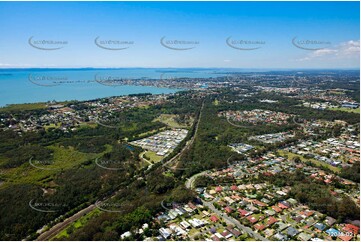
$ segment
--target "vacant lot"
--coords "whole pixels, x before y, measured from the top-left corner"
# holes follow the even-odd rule
[[[146,151],[144,155],[145,158],[150,160],[152,163],[156,163],[162,160],[163,158],[163,157],[156,154],[155,152],[151,151]]]
[[[163,123],[167,125],[172,128],[187,128],[191,126],[193,122],[193,119],[190,119],[186,120],[186,123],[182,123],[182,124],[176,121],[177,115],[171,114],[161,114],[159,117],[154,120],[154,121],[158,121]]]
[[[351,112],[354,113],[360,113],[360,108],[354,109],[340,107],[338,108],[330,108],[330,110],[337,111]]]
[[[30,104],[15,104],[9,105],[5,107],[0,108],[0,112],[21,111],[32,110],[40,109],[44,109],[47,108],[47,107],[45,103],[32,103]]]
[[[322,167],[326,167],[335,172],[340,172],[341,169],[337,167],[335,167],[329,164],[313,159],[307,159],[300,155],[299,155],[289,152],[281,150],[279,150],[280,155],[283,156],[287,155],[289,159],[293,159],[295,157],[299,157],[303,163],[304,162],[310,161],[311,162],[315,165],[322,168]]]

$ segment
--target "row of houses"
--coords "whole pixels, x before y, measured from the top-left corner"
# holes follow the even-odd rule
[[[228,118],[226,119],[230,120],[243,123],[249,123],[254,125],[259,124],[274,124],[283,125],[288,123],[288,121],[292,115],[280,112],[270,111],[271,110],[253,109],[255,110],[245,111],[230,111],[220,112],[217,116],[222,116]]]

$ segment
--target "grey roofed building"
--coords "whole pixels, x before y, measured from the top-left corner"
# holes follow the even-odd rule
[[[172,233],[170,229],[166,228],[161,228],[160,227],[159,232],[162,236],[162,237],[166,239],[170,237]]]
[[[239,205],[241,206],[245,206],[250,203],[244,200],[243,200],[239,202]]]
[[[271,215],[271,216],[276,214],[277,213],[273,210],[272,209],[264,211],[265,214],[270,215]]]
[[[317,221],[315,220],[311,217],[312,218],[308,218],[306,221],[306,225],[309,226],[311,226]]]
[[[300,232],[298,230],[292,227],[289,227],[287,230],[287,234],[291,237],[297,236],[296,235]]]
[[[300,233],[297,237],[299,240],[304,241],[309,241],[312,237],[312,236],[308,234],[301,232],[303,233]]]
[[[275,236],[273,237],[279,241],[283,241],[288,240],[288,237],[285,235],[279,232],[278,233],[274,235]]]
[[[160,215],[156,218],[159,220],[164,220],[166,222],[170,220],[171,219],[167,214],[163,214],[161,215]]]
[[[288,207],[289,209],[291,206],[291,204],[289,202],[285,201],[281,201],[280,203]]]
[[[278,227],[277,231],[281,231],[288,227],[288,225],[281,222],[277,222],[276,225],[278,225]]]
[[[337,220],[331,217],[327,216],[325,222],[328,226],[332,226],[336,221]]]

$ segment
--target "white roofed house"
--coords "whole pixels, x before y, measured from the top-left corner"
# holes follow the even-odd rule
[[[159,232],[162,236],[163,238],[167,239],[172,235],[172,231],[170,229],[166,228],[161,228],[160,227]]]

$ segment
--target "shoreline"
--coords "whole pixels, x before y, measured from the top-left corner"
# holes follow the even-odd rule
[[[28,102],[24,102],[12,103],[2,104],[0,103],[0,111],[2,110],[1,109],[5,109],[13,106],[26,105],[34,105],[39,104],[39,105],[43,104],[46,105],[50,103],[59,103],[78,102],[93,101],[106,98],[121,97],[133,95],[139,95],[148,93],[152,95],[161,95],[174,94],[178,92],[186,90],[187,89],[177,88],[158,87],[154,86],[127,86],[130,87],[147,87],[154,88],[160,91],[159,93],[155,91],[148,90],[144,90],[144,92],[130,92],[126,94],[114,95],[109,95],[105,94],[104,96],[91,98],[83,97],[85,98],[70,99],[58,100],[60,99],[55,99],[44,101],[40,101]],[[163,92],[162,91],[161,93],[162,89],[164,89]]]

